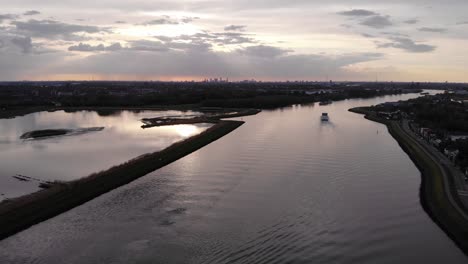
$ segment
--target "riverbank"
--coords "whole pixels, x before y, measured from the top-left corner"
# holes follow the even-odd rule
[[[461,249],[464,253],[468,255],[468,221],[466,209],[460,200],[454,182],[454,177],[448,169],[443,167],[431,153],[406,131],[399,121],[393,121],[380,118],[373,112],[364,107],[350,109],[349,111],[356,113],[365,115],[366,119],[387,125],[389,132],[397,141],[402,148],[409,156],[421,172],[422,176],[422,180],[420,190],[420,198],[423,207],[429,215],[447,234]]]
[[[55,183],[51,188],[0,203],[0,239],[5,238],[38,223],[71,209],[105,193],[150,173],[179,159],[205,146],[231,132],[243,124],[245,122],[239,121],[216,121],[215,125],[200,134],[196,135],[185,140],[174,144],[163,150],[149,154],[143,155],[125,163],[106,170],[75,181],[60,183]]]

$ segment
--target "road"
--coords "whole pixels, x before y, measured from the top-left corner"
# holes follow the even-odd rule
[[[468,206],[468,187],[466,181],[464,180],[465,176],[459,169],[455,167],[449,159],[433,146],[421,138],[410,130],[409,125],[407,120],[404,120],[400,125],[403,131],[420,146],[421,146],[422,150],[438,164],[442,172],[444,180],[444,186],[451,202],[456,209],[468,220],[468,216],[466,213]],[[449,177],[453,178],[457,192],[454,194],[449,186]],[[457,203],[453,200],[454,195],[458,196],[462,202],[465,208],[460,208]]]

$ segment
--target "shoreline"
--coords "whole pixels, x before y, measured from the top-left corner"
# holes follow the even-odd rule
[[[233,105],[226,100],[225,104],[221,105],[216,105],[204,104],[203,102],[187,104],[170,104],[166,105],[162,104],[131,106],[62,106],[45,105],[13,106],[10,108],[0,109],[0,119],[8,119],[38,112],[47,111],[51,112],[58,111],[120,111],[124,110],[135,111],[166,111],[170,110],[185,111],[205,111],[209,112],[214,110],[233,109],[278,109],[297,104],[301,104],[305,105],[318,103],[322,100],[318,98],[310,100],[305,97],[295,97],[292,95],[286,95],[292,100],[287,100],[283,102],[272,105],[262,105],[262,98],[264,97],[259,96],[251,98],[244,98],[252,101],[252,105],[243,105],[238,103]],[[330,101],[335,102],[352,99],[362,99],[385,96],[392,95],[398,95],[412,93],[416,91],[404,91],[392,93],[377,94],[372,96],[349,96],[329,99]],[[422,91],[421,89],[416,92]]]
[[[364,115],[365,119],[386,125],[390,134],[398,143],[403,150],[411,159],[421,173],[420,198],[422,207],[431,218],[452,240],[467,256],[468,254],[468,222],[466,210],[458,196],[456,188],[453,181],[453,175],[437,161],[432,156],[423,146],[408,135],[397,121],[386,120],[378,117],[372,112],[360,107],[349,109],[350,112]]]
[[[219,139],[233,131],[245,123],[241,121],[217,120],[219,121],[213,121],[215,125],[201,133],[174,144],[160,151],[143,155],[116,166],[104,171],[92,174],[86,177],[73,181],[53,184],[50,188],[6,201],[0,203],[0,240],[1,240],[41,222],[58,215],[110,191],[133,181],[184,157]]]

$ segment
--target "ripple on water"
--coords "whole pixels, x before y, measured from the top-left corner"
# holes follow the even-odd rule
[[[232,133],[196,152],[156,172],[150,174],[57,217],[35,226],[0,243],[0,263],[152,263],[376,263],[466,263],[467,259],[453,243],[429,218],[419,205],[420,174],[382,125],[365,120],[362,116],[347,112],[348,108],[360,105],[370,105],[386,101],[397,101],[410,95],[360,100],[345,100],[326,107],[312,106],[293,107],[275,111],[266,111],[256,116],[245,117],[246,124]],[[330,113],[332,124],[323,124],[317,119],[324,110]]]

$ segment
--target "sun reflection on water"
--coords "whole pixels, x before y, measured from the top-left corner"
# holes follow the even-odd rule
[[[170,128],[173,129],[174,129],[175,133],[185,138],[187,138],[199,133],[199,129],[197,126],[193,125],[177,125]]]

